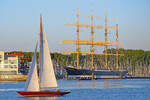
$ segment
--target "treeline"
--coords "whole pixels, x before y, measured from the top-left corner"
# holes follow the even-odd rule
[[[138,50],[126,49],[122,49],[122,48],[118,50],[119,54],[124,54],[118,57],[119,61],[118,63],[119,69],[127,69],[131,75],[136,76],[149,76],[150,72],[150,51]],[[55,67],[59,65],[62,68],[66,66],[76,66],[76,54],[67,54],[55,53],[51,53],[51,57],[53,61],[53,63]],[[94,65],[95,69],[105,69],[105,56],[103,55],[94,55]],[[79,57],[80,59],[79,63],[81,68],[90,68],[91,64],[91,59],[90,55],[81,55],[80,53]],[[108,68],[111,69],[116,69],[116,56],[108,56]],[[7,54],[24,54],[24,57],[27,58],[32,58],[32,57],[34,53],[32,52],[27,52],[15,51],[13,52],[7,52]],[[111,53],[116,54],[116,49],[108,49],[108,53]],[[30,62],[33,59],[29,59]],[[38,52],[37,54],[37,59],[38,57]]]

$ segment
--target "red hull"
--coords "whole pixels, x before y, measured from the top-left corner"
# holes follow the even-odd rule
[[[67,94],[71,92],[67,92],[53,91],[17,91],[18,94],[25,96],[59,96],[62,95],[60,96]]]

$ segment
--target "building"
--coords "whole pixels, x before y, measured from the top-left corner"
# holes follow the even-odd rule
[[[17,55],[9,55],[5,54],[5,52],[4,51],[0,51],[0,75],[14,75],[18,74],[19,59]]]

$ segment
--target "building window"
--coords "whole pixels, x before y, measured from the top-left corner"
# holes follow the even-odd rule
[[[17,68],[17,65],[14,65],[14,68]]]
[[[8,65],[4,65],[5,68],[8,68]]]
[[[9,62],[10,64],[14,64],[14,62],[10,60]]]
[[[12,61],[14,62],[15,65],[17,62],[17,60]]]
[[[7,64],[8,64],[8,60],[5,60],[4,63]]]
[[[16,64],[18,62],[15,60],[9,60],[9,63],[12,64]]]
[[[18,73],[15,71],[0,71],[0,75],[16,75]]]

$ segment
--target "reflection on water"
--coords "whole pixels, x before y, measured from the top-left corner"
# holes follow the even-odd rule
[[[80,88],[80,80],[78,80],[77,83],[77,88]]]
[[[52,97],[25,97],[29,99],[27,100],[55,100],[59,97],[54,97],[50,96]]]
[[[88,84],[84,84],[82,80],[80,81],[79,79],[77,82],[77,88],[95,88],[95,80],[91,80],[90,85]]]
[[[136,87],[132,85],[131,85],[126,82],[122,82],[121,80],[114,80],[116,81],[108,80],[87,80],[89,81],[82,80],[78,80],[74,83],[76,87],[73,86],[68,88],[73,88],[71,89],[75,88],[81,88],[79,89],[84,88],[113,88],[128,87]]]
[[[95,88],[95,80],[91,80],[93,81],[91,82],[92,84],[91,83],[91,88]]]
[[[105,88],[109,88],[109,83],[107,79],[104,84],[106,84],[104,86]]]

